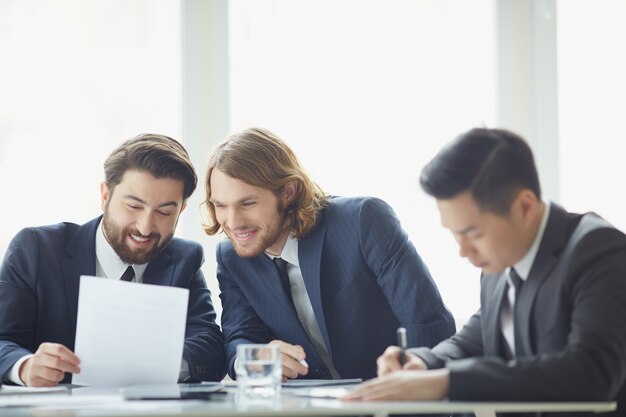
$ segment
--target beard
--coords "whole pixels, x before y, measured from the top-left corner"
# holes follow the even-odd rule
[[[173,238],[173,233],[169,234],[165,239],[161,240],[161,234],[157,233],[151,233],[146,236],[142,235],[135,227],[127,227],[123,228],[117,225],[108,215],[108,211],[105,211],[102,222],[105,238],[123,262],[127,264],[144,264],[149,262],[157,256],[169,242]],[[126,241],[130,234],[151,239],[153,243],[149,247],[143,248],[133,248],[129,247]]]
[[[275,243],[281,237],[285,230],[288,222],[285,210],[283,204],[279,201],[277,204],[277,213],[272,223],[268,224],[264,230],[257,232],[256,241],[252,246],[240,243],[234,238],[233,238],[229,232],[225,230],[226,235],[232,244],[237,255],[242,258],[250,258],[258,256]]]

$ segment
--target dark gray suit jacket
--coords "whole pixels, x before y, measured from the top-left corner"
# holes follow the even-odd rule
[[[412,350],[431,368],[446,367],[450,369],[449,399],[455,400],[498,401],[602,401],[616,399],[620,408],[625,406],[623,385],[626,372],[626,236],[595,214],[578,215],[565,212],[561,207],[553,204],[543,238],[528,278],[516,303],[514,317],[519,350],[515,359],[507,360],[500,328],[500,312],[507,284],[503,273],[481,278],[481,308],[456,335],[433,348]]]

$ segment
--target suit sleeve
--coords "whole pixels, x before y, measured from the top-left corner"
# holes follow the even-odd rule
[[[220,290],[220,296],[222,303],[222,318],[221,322],[225,337],[225,344],[227,367],[228,374],[232,379],[236,378],[234,367],[237,345],[245,343],[267,343],[271,341],[271,333],[265,324],[258,316],[242,292],[223,261],[221,250],[223,244],[219,243],[216,250],[217,274]]]
[[[39,254],[37,237],[33,229],[23,229],[11,242],[6,252],[4,260],[0,268],[0,377],[4,378],[15,362],[23,356],[32,353],[30,349],[37,349],[33,346],[35,338],[34,331],[35,327],[37,303],[35,280],[37,275]]]
[[[566,292],[564,308],[571,308],[570,330],[566,347],[548,353],[530,356],[507,362],[497,358],[466,359],[448,362],[447,366],[450,370],[449,398],[453,400],[506,400],[547,401],[553,400],[568,401],[603,401],[613,399],[623,382],[626,371],[626,240],[622,234],[614,229],[604,229],[589,233],[580,241],[571,257],[562,291]]]
[[[380,199],[366,199],[361,207],[358,219],[359,238],[363,256],[369,267],[376,274],[378,284],[382,289],[396,317],[402,326],[407,329],[408,345],[415,347],[424,346],[431,347],[454,333],[455,327],[453,317],[444,305],[438,290],[429,272],[403,230],[391,207]]]
[[[225,358],[223,344],[223,335],[215,321],[216,314],[212,304],[210,291],[207,287],[203,274],[200,268],[203,261],[202,249],[199,245],[195,254],[197,267],[189,285],[189,295],[188,310],[183,354],[183,358],[188,364],[191,381],[200,381],[204,380],[219,381],[225,376]]]
[[[479,311],[472,316],[466,325],[455,335],[441,342],[432,349],[422,347],[408,350],[421,358],[425,363],[428,369],[436,369],[445,367],[448,361],[483,356],[484,352],[482,338],[481,312]]]

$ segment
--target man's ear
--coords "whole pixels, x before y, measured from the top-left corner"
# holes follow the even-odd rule
[[[104,212],[106,205],[108,201],[111,196],[111,191],[108,185],[104,180],[100,185],[101,197],[101,207]]]
[[[282,193],[282,197],[285,204],[290,204],[294,199],[297,194],[299,185],[299,181],[297,180],[292,180],[284,185],[283,188]]]
[[[515,198],[513,205],[520,215],[525,223],[532,223],[534,218],[534,214],[537,210],[537,206],[540,202],[534,192],[528,189],[521,189]]]

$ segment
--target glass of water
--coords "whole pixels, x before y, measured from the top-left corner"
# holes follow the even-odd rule
[[[237,383],[239,391],[245,395],[253,397],[262,397],[266,398],[273,397],[280,395],[282,375],[282,368],[280,348],[276,345],[262,344],[242,344],[237,346],[237,356],[236,365]]]

